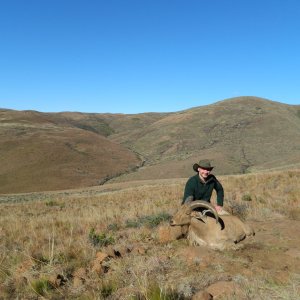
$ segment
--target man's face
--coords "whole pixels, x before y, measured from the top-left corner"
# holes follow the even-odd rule
[[[200,176],[205,179],[208,177],[211,172],[212,169],[204,168],[199,167],[198,169],[199,173]]]

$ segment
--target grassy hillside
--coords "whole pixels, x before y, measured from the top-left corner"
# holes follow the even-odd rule
[[[300,298],[300,263],[299,258],[300,202],[300,170],[229,176],[219,176],[225,190],[225,207],[252,225],[257,233],[254,238],[244,240],[236,250],[214,251],[199,247],[189,247],[187,241],[183,239],[161,244],[158,233],[158,226],[167,226],[170,215],[174,214],[180,205],[185,179],[176,179],[119,183],[90,188],[48,193],[37,193],[0,196],[0,234],[1,240],[0,291],[1,299],[148,299],[189,299],[199,291],[207,289],[218,299],[237,299],[241,300],[256,299],[284,299],[295,300]]]
[[[0,127],[0,161],[1,165],[0,176],[0,193],[11,193],[37,191],[55,190],[96,185],[102,183],[105,179],[135,168],[141,162],[135,154],[118,144],[108,140],[103,136],[90,131],[84,130],[71,126],[67,123],[59,122],[45,114],[34,112],[1,111],[0,116],[1,120]]]
[[[123,142],[131,145],[133,149],[147,158],[146,165],[135,174],[126,175],[124,180],[131,180],[139,178],[164,178],[189,176],[193,172],[191,166],[201,158],[208,157],[216,166],[215,172],[219,174],[236,174],[272,168],[289,168],[300,164],[300,129],[299,106],[292,106],[254,97],[240,97],[219,102],[215,104],[170,114],[141,130],[140,136],[132,138],[129,133],[125,142],[124,133],[117,130],[109,138],[116,141],[121,134]]]
[[[187,177],[193,174],[192,165],[201,158],[210,158],[216,167],[213,171],[217,174],[237,174],[267,170],[286,169],[300,167],[300,106],[293,106],[255,97],[239,97],[218,102],[212,105],[192,108],[184,111],[165,113],[148,113],[131,115],[121,114],[91,114],[75,112],[43,113],[32,111],[0,110],[0,161],[3,167],[0,172],[0,193],[51,190],[97,185],[112,177],[114,181],[173,178]]]

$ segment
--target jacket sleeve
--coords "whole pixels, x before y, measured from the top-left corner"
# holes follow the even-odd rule
[[[220,182],[216,179],[215,180],[215,187],[214,187],[216,191],[217,197],[217,203],[219,206],[223,206],[224,196],[224,191],[223,187]]]
[[[194,188],[195,190],[192,178],[190,178],[187,182],[185,186],[184,194],[181,205],[182,204],[190,202],[194,200]]]

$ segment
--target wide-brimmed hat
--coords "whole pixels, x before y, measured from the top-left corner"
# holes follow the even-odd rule
[[[200,167],[200,168],[212,170],[215,167],[213,166],[212,166],[210,161],[207,159],[202,159],[204,160],[200,160],[199,163],[195,163],[193,166],[193,170],[196,172],[198,172],[198,168]]]

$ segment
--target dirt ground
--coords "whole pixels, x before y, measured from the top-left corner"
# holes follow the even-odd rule
[[[215,294],[213,299],[230,299],[230,293],[235,295],[234,299],[269,299],[299,299],[300,291],[299,283],[295,283],[295,280],[299,279],[300,271],[300,221],[278,218],[277,220],[259,221],[248,222],[254,227],[256,233],[254,237],[248,238],[240,243],[236,250],[216,251],[206,249],[208,248],[190,246],[183,248],[179,251],[179,257],[185,259],[191,270],[195,270],[195,268],[210,275],[215,271],[214,278],[219,274],[220,282],[220,286],[214,288],[208,283],[207,290]],[[229,294],[225,295],[226,289],[226,283],[233,282],[238,282],[240,277],[248,280],[247,281],[258,280],[256,297],[255,295],[255,282],[249,284],[253,290],[247,294],[245,287],[238,283],[238,289],[245,289],[240,294],[230,286]],[[286,292],[283,287],[289,288],[288,286],[297,289],[285,296]],[[270,292],[266,291],[270,285]],[[265,290],[260,293],[259,289]]]
[[[142,247],[147,250],[140,256],[144,258],[144,271],[149,274],[153,271],[156,278],[161,285],[171,287],[185,297],[177,299],[234,299],[238,300],[267,299],[283,299],[294,300],[299,299],[300,293],[300,238],[299,234],[300,226],[300,221],[280,218],[264,221],[252,221],[248,223],[255,229],[256,235],[246,239],[237,245],[235,250],[217,251],[198,246],[189,246],[187,240],[183,239],[163,245],[159,245],[150,239],[144,242]],[[122,298],[127,299],[121,289],[112,299]],[[214,298],[204,298],[202,292],[208,292]]]

